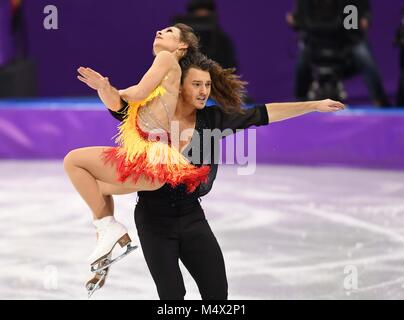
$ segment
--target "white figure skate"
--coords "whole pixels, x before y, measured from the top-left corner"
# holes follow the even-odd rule
[[[89,297],[97,290],[103,286],[110,266],[121,259],[126,256],[137,248],[137,246],[131,246],[131,240],[127,232],[127,229],[120,223],[115,220],[113,216],[109,216],[98,220],[93,221],[97,231],[97,244],[95,249],[88,259],[91,265],[91,271],[95,273],[93,278],[92,278],[87,282],[86,287],[88,291]],[[112,258],[112,251],[118,242],[122,248],[126,246],[126,251],[122,254],[113,259]]]

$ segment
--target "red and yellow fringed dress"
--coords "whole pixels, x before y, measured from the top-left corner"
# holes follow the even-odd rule
[[[209,166],[204,166],[198,167],[192,164],[174,147],[170,144],[170,139],[166,142],[162,140],[158,141],[149,138],[149,134],[141,130],[137,123],[139,108],[145,105],[166,92],[162,86],[158,86],[147,98],[139,102],[130,102],[127,111],[122,122],[118,127],[118,131],[115,142],[119,145],[116,147],[112,147],[105,150],[103,155],[105,164],[114,164],[116,168],[118,181],[124,182],[130,177],[135,184],[141,175],[152,183],[156,182],[167,183],[174,187],[180,184],[185,184],[188,192],[192,192],[203,182],[207,181],[209,170]]]

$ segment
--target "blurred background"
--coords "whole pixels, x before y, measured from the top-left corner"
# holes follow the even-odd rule
[[[164,1],[151,2],[123,0],[117,6],[109,2],[85,1],[54,1],[58,11],[58,29],[45,29],[43,22],[48,14],[44,13],[44,8],[49,4],[45,1],[1,0],[1,50],[0,61],[2,68],[1,96],[35,95],[41,97],[78,96],[90,95],[90,91],[75,80],[76,66],[89,65],[111,77],[118,88],[126,86],[136,81],[144,72],[152,60],[151,47],[155,31],[166,26],[182,17],[196,28],[202,39],[204,51],[226,67],[237,67],[240,74],[250,83],[249,96],[255,101],[289,100],[295,97],[297,67],[301,53],[302,43],[310,43],[309,48],[330,49],[328,52],[309,57],[309,62],[316,61],[317,68],[327,54],[334,63],[342,56],[347,64],[352,60],[352,49],[356,42],[364,40],[370,44],[372,57],[380,78],[380,82],[391,104],[397,105],[398,83],[400,72],[400,47],[403,43],[402,18],[402,3],[398,0],[389,0],[386,4],[379,1],[336,1],[338,7],[327,4],[334,1],[279,1],[270,5],[261,1],[253,1],[246,15],[246,5],[229,1],[202,1],[205,12],[194,5],[197,1],[179,0],[174,5]],[[359,70],[344,73],[348,102],[354,104],[374,105],[373,99]],[[351,30],[341,35],[343,8],[348,4],[356,4],[359,10],[359,31]],[[11,88],[6,86],[7,79],[17,83]],[[25,82],[18,79],[18,73],[23,73]],[[329,40],[334,40],[335,48],[330,45]],[[357,39],[352,40],[352,34],[356,34]],[[401,29],[400,37],[395,37]],[[397,46],[392,45],[397,40]]]
[[[249,84],[246,107],[259,103],[314,100],[328,98],[339,99],[347,104],[347,110],[333,114],[312,114],[257,129],[257,170],[253,176],[238,176],[233,166],[222,165],[213,191],[206,198],[204,207],[222,247],[228,267],[231,298],[247,299],[290,298],[404,298],[404,292],[404,71],[404,3],[400,0],[376,1],[345,0],[245,1],[219,0],[135,1],[55,0],[50,7],[48,1],[0,0],[0,268],[0,298],[84,298],[85,259],[93,244],[90,214],[63,172],[62,159],[73,148],[97,145],[110,145],[118,123],[106,111],[95,93],[76,79],[78,66],[88,66],[109,77],[111,84],[120,89],[137,83],[153,61],[152,44],[156,31],[180,21],[192,25],[202,42],[202,51],[225,67],[234,67]],[[157,298],[153,284],[141,254],[117,268],[115,279],[111,276],[110,288],[99,294],[99,298]],[[117,206],[118,217],[131,226],[136,195],[118,197]],[[360,279],[358,288],[344,288],[344,268],[349,265],[357,266]],[[358,10],[357,28],[347,30],[344,25],[350,12],[344,14],[344,8],[350,5]],[[197,290],[188,274],[189,297],[198,298]],[[129,273],[135,277],[131,283],[125,280]],[[355,19],[348,22],[355,27]]]

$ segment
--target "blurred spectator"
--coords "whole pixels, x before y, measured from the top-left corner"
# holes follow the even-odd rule
[[[0,0],[0,65],[3,64],[0,70],[0,97],[20,97],[33,96],[37,95],[36,76],[36,70],[35,63],[28,56],[26,31],[23,17],[23,0]]]
[[[379,106],[391,106],[382,85],[377,66],[371,52],[367,37],[367,33],[371,20],[370,4],[368,0],[295,0],[295,8],[293,13],[288,13],[286,17],[287,21],[301,36],[300,50],[296,68],[295,89],[296,99],[301,100],[307,99],[309,91],[314,79],[313,74],[313,61],[311,61],[313,54],[317,54],[322,45],[328,46],[325,55],[334,55],[339,58],[339,69],[346,68],[338,76],[345,78],[353,75],[355,71],[362,74],[373,103]],[[359,29],[346,30],[343,26],[344,15],[343,10],[346,5],[353,5],[358,8]],[[309,46],[313,44],[312,39],[316,39],[317,43],[320,47],[314,49]],[[348,61],[352,61],[352,65],[350,67]]]
[[[397,105],[399,106],[403,106],[404,108],[404,7],[401,12],[401,23],[399,28],[397,32],[396,40],[396,44],[400,47],[400,77],[398,89],[397,100]]]
[[[27,38],[26,28],[23,13],[23,0],[10,0],[11,2],[12,12],[11,29],[14,41],[15,51],[15,58],[19,59],[24,58],[28,55],[28,51],[27,44],[28,43]]]
[[[11,21],[12,17],[10,0],[0,0],[0,67],[7,64],[12,60],[14,53],[13,41],[11,33]]]
[[[404,106],[404,46],[402,46],[400,50],[401,50],[400,55],[400,77],[398,93],[397,98],[397,105],[400,106]]]
[[[191,26],[200,39],[201,47],[201,51],[210,58],[218,62],[223,68],[237,68],[237,64],[234,46],[230,38],[221,28],[218,23],[218,19],[214,0],[191,0],[187,5],[187,15],[183,16],[175,16],[172,20],[173,23],[184,23]]]

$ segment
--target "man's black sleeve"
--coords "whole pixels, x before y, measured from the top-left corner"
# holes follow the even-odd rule
[[[238,129],[245,129],[252,126],[258,126],[267,125],[269,120],[266,105],[256,105],[248,109],[244,109],[244,113],[228,113],[218,106],[207,107],[208,114],[210,119],[211,129],[216,129],[216,128],[221,130],[230,129],[234,131]]]
[[[122,99],[121,100],[121,108],[117,111],[115,111],[108,109],[109,113],[110,112],[113,117],[122,122],[124,118],[127,113],[128,105],[128,103]]]

